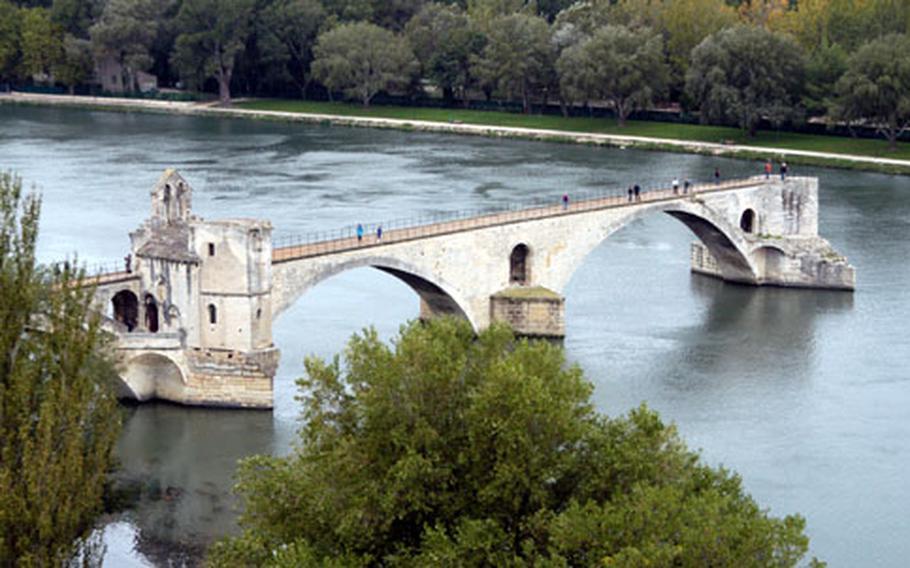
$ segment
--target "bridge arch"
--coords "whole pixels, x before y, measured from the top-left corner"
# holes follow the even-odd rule
[[[164,354],[151,352],[146,352],[129,359],[126,363],[120,378],[124,382],[121,397],[144,401],[155,398],[160,398],[172,400],[180,400],[186,384],[184,374],[177,362]]]
[[[421,316],[453,315],[468,320],[474,328],[478,330],[478,321],[464,297],[454,286],[414,265],[396,258],[385,256],[367,256],[315,266],[315,270],[301,267],[306,278],[296,278],[294,267],[288,266],[303,263],[307,261],[293,261],[284,265],[273,266],[273,279],[280,292],[273,295],[273,317],[277,317],[308,291],[324,281],[340,273],[359,268],[370,267],[384,272],[403,282],[417,294],[421,301]]]
[[[634,221],[651,214],[662,212],[682,222],[706,247],[716,260],[725,280],[740,282],[756,283],[760,272],[753,259],[749,245],[745,238],[743,231],[724,216],[701,202],[675,200],[671,202],[659,202],[649,206],[637,208],[622,216],[610,218],[595,230],[596,238],[580,237],[574,244],[575,252],[570,253],[573,257],[555,283],[553,290],[562,291],[574,274],[591,252],[616,232]]]

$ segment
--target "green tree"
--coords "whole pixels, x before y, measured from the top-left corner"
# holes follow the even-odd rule
[[[23,195],[21,181],[6,172],[0,175],[0,351],[0,557],[5,565],[32,566],[60,566],[76,553],[97,553],[89,537],[96,516],[100,513],[108,472],[112,466],[112,449],[119,432],[120,414],[110,383],[113,370],[106,353],[99,315],[90,309],[93,289],[73,285],[82,275],[66,266],[62,271],[49,271],[36,264],[35,254],[40,203],[35,195]]]
[[[276,42],[281,53],[280,57],[286,62],[288,72],[292,80],[300,90],[302,97],[306,99],[306,91],[311,79],[311,65],[314,57],[313,50],[319,30],[326,18],[326,12],[319,0],[277,0],[266,8],[260,22],[260,26],[263,31],[260,35],[270,35]]]
[[[664,4],[659,16],[659,26],[666,36],[666,49],[672,73],[672,81],[675,89],[682,90],[692,50],[707,37],[723,28],[733,26],[737,20],[736,12],[728,7],[723,0],[675,0]]]
[[[501,16],[492,21],[487,36],[487,43],[480,57],[475,58],[474,73],[482,82],[508,98],[521,97],[524,112],[531,112],[531,97],[539,92],[545,86],[549,84],[555,62],[555,46],[551,41],[550,28],[543,18],[517,13],[511,15]]]
[[[838,96],[832,107],[832,114],[838,119],[850,122],[861,122],[874,126],[888,141],[891,148],[896,148],[898,137],[910,127],[910,37],[903,34],[893,34],[868,43],[850,57],[847,71],[837,84]]]
[[[366,107],[378,92],[394,85],[407,85],[417,69],[418,64],[410,47],[404,38],[374,24],[360,22],[340,26],[321,35],[315,48],[314,75],[330,90],[342,90],[347,97],[359,100]]]
[[[419,12],[426,6],[432,3],[427,0],[373,0],[372,21],[378,25],[387,29],[397,32],[403,31],[406,24]]]
[[[700,111],[702,123],[737,125],[754,137],[761,118],[767,118],[777,125],[796,116],[804,80],[804,58],[799,47],[791,38],[752,26],[739,26],[723,30],[707,38],[692,51],[692,58],[686,79],[686,93]]]
[[[31,8],[22,11],[21,24],[21,70],[24,75],[40,77],[45,80],[50,77],[51,68],[62,58],[62,49],[63,35],[62,28],[52,22],[49,11],[43,8]]]
[[[89,28],[100,15],[104,7],[104,2],[100,0],[53,0],[51,8],[51,17],[54,22],[63,27],[64,32],[72,35],[80,39],[85,39],[89,37]]]
[[[18,66],[21,53],[21,18],[20,11],[12,4],[4,0],[0,0],[0,81],[11,79],[15,75],[15,71]]]
[[[615,110],[619,126],[624,126],[627,118],[632,111],[647,107],[666,91],[668,72],[663,56],[663,44],[661,35],[650,33],[645,27],[635,32],[620,26],[607,26],[597,31],[591,38],[566,50],[557,64],[562,88],[576,100],[601,100],[609,102]]]
[[[76,87],[91,78],[94,68],[94,60],[90,41],[78,38],[66,33],[63,44],[63,55],[61,59],[53,68],[54,76],[57,81],[67,86],[70,94],[74,93]]]
[[[126,92],[135,91],[138,72],[146,70],[151,66],[153,61],[150,52],[161,26],[162,6],[158,0],[109,0],[99,19],[90,29],[91,41],[96,54],[101,58],[110,58],[119,65],[121,72],[121,81]]]
[[[468,88],[472,85],[471,60],[479,54],[484,44],[484,37],[472,24],[466,14],[456,7],[434,3],[427,5],[409,21],[405,29],[405,34],[421,66],[423,76],[431,80],[442,89],[445,101],[453,100],[455,93],[459,92],[464,103],[468,103]]]
[[[306,359],[307,378],[301,380],[304,421],[296,451],[288,457],[253,457],[241,463],[237,488],[246,505],[240,521],[246,532],[215,547],[209,562],[214,565],[329,566],[594,566],[794,566],[808,546],[801,517],[772,518],[744,493],[738,476],[704,465],[680,440],[674,428],[643,406],[624,417],[610,419],[595,412],[590,399],[592,388],[577,366],[567,366],[562,349],[549,343],[516,340],[507,328],[495,325],[476,336],[468,323],[453,319],[440,319],[404,327],[393,348],[382,343],[371,329],[351,339],[343,362]]]
[[[838,81],[846,71],[848,56],[845,50],[840,46],[836,44],[820,46],[808,57],[806,65],[806,83],[802,103],[809,115],[822,115],[826,113],[830,105]]]
[[[255,0],[184,0],[177,17],[179,27],[183,32],[177,37],[173,59],[175,65],[184,79],[198,87],[209,77],[217,79],[220,104],[231,104],[231,82],[237,57],[243,51],[250,28],[250,17]]]

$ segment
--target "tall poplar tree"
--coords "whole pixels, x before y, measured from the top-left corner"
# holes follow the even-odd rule
[[[78,554],[86,561],[98,552],[91,536],[95,519],[100,512],[108,473],[112,466],[112,450],[120,429],[120,415],[110,382],[113,370],[105,351],[99,315],[90,309],[92,289],[74,284],[83,276],[66,265],[60,270],[49,270],[37,264],[35,255],[40,201],[34,194],[23,195],[21,180],[8,173],[0,173],[0,562],[4,565],[31,566],[61,566]]]

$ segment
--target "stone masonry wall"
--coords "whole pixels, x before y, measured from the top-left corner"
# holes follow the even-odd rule
[[[490,298],[490,318],[492,322],[505,322],[510,324],[517,334],[532,337],[556,337],[561,338],[565,336],[564,308],[566,301],[562,298],[551,298],[547,297],[533,298],[520,298],[496,295]]]

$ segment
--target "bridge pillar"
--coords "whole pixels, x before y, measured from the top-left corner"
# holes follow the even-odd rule
[[[713,207],[722,212],[739,231],[739,249],[747,258],[750,270],[729,266],[727,261],[714,255],[703,239],[691,245],[691,267],[693,272],[748,284],[794,287],[851,290],[855,289],[855,269],[828,241],[818,235],[818,178],[794,178],[783,181],[776,180],[757,185],[753,192],[743,192],[726,202],[712,203]]]
[[[534,287],[512,286],[490,296],[490,323],[503,322],[508,323],[517,334],[528,337],[562,339],[565,335],[565,298],[549,289],[539,286]]]
[[[268,222],[248,219],[208,221],[191,214],[191,187],[174,170],[167,170],[152,189],[152,214],[131,236],[132,245],[128,269],[119,281],[95,292],[116,299],[109,328],[117,337],[117,351],[126,396],[140,400],[159,399],[191,405],[260,408],[272,408],[272,382],[280,354],[272,343],[271,278],[271,227]]]

